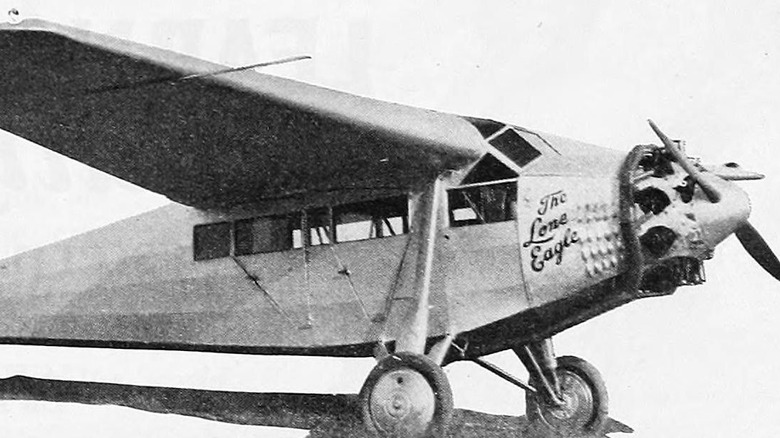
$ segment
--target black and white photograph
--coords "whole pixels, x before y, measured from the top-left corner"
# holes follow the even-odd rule
[[[780,3],[636,1],[357,1],[1,1],[0,6],[0,435],[10,437],[360,438],[773,437],[780,428],[780,234],[780,121]]]

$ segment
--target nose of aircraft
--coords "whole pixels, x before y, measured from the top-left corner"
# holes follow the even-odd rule
[[[747,223],[751,208],[747,193],[734,183],[721,179],[713,174],[703,174],[699,176],[713,189],[717,191],[719,198],[718,202],[708,202],[702,198],[701,202],[697,202],[693,208],[696,220],[700,224],[703,236],[701,236],[709,248],[713,248]]]
[[[751,206],[747,194],[738,186],[711,173],[703,173],[698,170],[679,149],[650,119],[650,126],[662,141],[665,147],[675,158],[680,165],[701,188],[709,201],[696,203],[693,213],[701,227],[702,233],[701,237],[707,247],[712,248],[734,232],[744,249],[771,275],[780,281],[780,261],[759,233],[748,221]]]

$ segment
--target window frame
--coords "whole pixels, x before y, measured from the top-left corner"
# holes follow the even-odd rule
[[[263,215],[193,225],[192,252],[194,261],[202,261],[230,257],[237,257],[289,251],[319,246],[378,239],[403,235],[410,233],[409,202],[408,194],[340,204],[308,208],[287,213]],[[344,214],[364,214],[372,216],[372,230],[378,222],[383,230],[387,227],[391,232],[386,234],[382,231],[368,237],[340,241],[338,237],[338,225],[347,225],[361,221],[339,223],[339,215]],[[266,249],[257,249],[257,242],[253,222],[266,219],[284,219],[287,223],[286,229],[280,233],[287,235],[289,244],[280,249],[272,244],[272,233],[265,236],[267,244],[259,245]],[[229,240],[225,242],[213,241],[221,245],[214,251],[204,255],[202,233],[211,228],[215,228],[227,227],[228,234],[221,237]],[[387,222],[396,218],[401,218],[401,228],[397,230]],[[247,230],[239,228],[247,224]],[[317,232],[317,238],[311,234]],[[246,242],[238,240],[247,238]],[[246,245],[251,249],[243,249]],[[376,207],[375,212],[370,209]]]
[[[234,231],[233,226],[233,221],[221,221],[219,222],[215,222],[202,224],[198,224],[193,227],[193,238],[192,242],[193,248],[192,252],[194,261],[204,261],[228,257],[233,254],[233,235]],[[214,255],[210,253],[204,257],[202,247],[204,243],[201,239],[202,234],[198,232],[203,232],[208,229],[214,229],[221,228],[223,227],[227,227],[227,255]]]
[[[379,239],[404,235],[409,233],[410,229],[409,204],[409,195],[394,196],[342,204],[333,207],[332,221],[334,228],[334,239],[336,244]],[[350,238],[346,240],[339,240],[339,226],[348,226],[361,223],[370,223],[368,236],[360,238]],[[341,217],[348,214],[366,214],[367,219],[349,222],[340,222]],[[401,218],[400,230],[395,230],[389,221],[395,218]],[[377,204],[380,208],[371,211],[370,204]],[[362,212],[361,205],[365,205],[369,213]],[[385,226],[390,232],[386,236],[384,232]],[[398,215],[389,215],[394,213],[401,213]],[[372,232],[376,234],[371,236]]]
[[[449,226],[453,228],[507,222],[516,220],[517,214],[517,202],[519,195],[519,178],[515,177],[505,179],[461,185],[447,189],[447,206]],[[464,196],[465,207],[453,208],[453,199],[458,192],[462,193],[470,189],[474,189],[491,186],[499,186],[502,185],[509,186],[510,190],[506,190],[505,194],[510,195],[503,202],[503,211],[506,218],[498,220],[488,220],[476,204],[480,202],[472,200],[467,196]],[[467,208],[474,212],[475,218],[457,220],[454,213],[462,208]],[[511,206],[514,202],[514,212]]]
[[[297,215],[293,213],[291,214],[285,214],[258,216],[233,220],[233,230],[232,243],[233,247],[232,256],[244,256],[285,251],[293,249],[293,238],[294,222]],[[251,238],[252,250],[248,252],[239,251],[239,247],[243,245],[239,245],[239,224],[252,223],[262,220],[283,220],[286,224],[286,229],[283,233],[287,235],[287,244],[284,245],[284,249],[276,249],[271,243],[272,235],[266,235],[267,238],[262,249],[256,250],[255,229],[250,226],[250,233],[249,237]]]

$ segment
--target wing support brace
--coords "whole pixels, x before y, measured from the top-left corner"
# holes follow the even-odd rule
[[[418,201],[414,209],[412,227],[413,233],[412,238],[417,240],[417,255],[415,263],[413,289],[414,293],[412,301],[402,318],[400,332],[396,342],[395,350],[399,352],[403,351],[419,354],[425,354],[425,350],[429,327],[430,303],[430,293],[433,265],[436,248],[436,238],[438,230],[439,215],[442,199],[440,178],[436,178],[432,183],[428,184]]]

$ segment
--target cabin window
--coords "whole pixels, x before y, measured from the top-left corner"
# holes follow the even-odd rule
[[[516,181],[479,185],[448,190],[448,195],[450,218],[450,224],[454,227],[499,222],[512,220],[516,217],[517,185]]]
[[[235,244],[235,255],[239,256],[260,253],[280,251],[292,248],[292,219],[288,216],[270,216],[239,220],[235,222],[234,240]]]
[[[292,214],[249,218],[228,222],[198,225],[194,227],[194,236],[193,247],[195,260],[205,260],[224,257],[283,251],[308,246],[328,245],[334,243],[385,237],[409,233],[407,197],[397,197],[342,205],[335,207],[315,208]]]
[[[337,242],[343,242],[386,237],[409,233],[408,206],[407,197],[395,197],[386,199],[347,204],[334,208],[335,238]]]
[[[231,222],[222,222],[218,223],[194,226],[193,234],[194,260],[205,260],[229,256],[231,251]]]
[[[292,235],[293,248],[301,248],[305,243],[309,246],[317,246],[331,243],[331,213],[329,208],[307,209],[304,214],[298,214],[294,216]],[[308,242],[304,242],[304,238],[305,234],[300,231],[304,229],[308,229]]]

